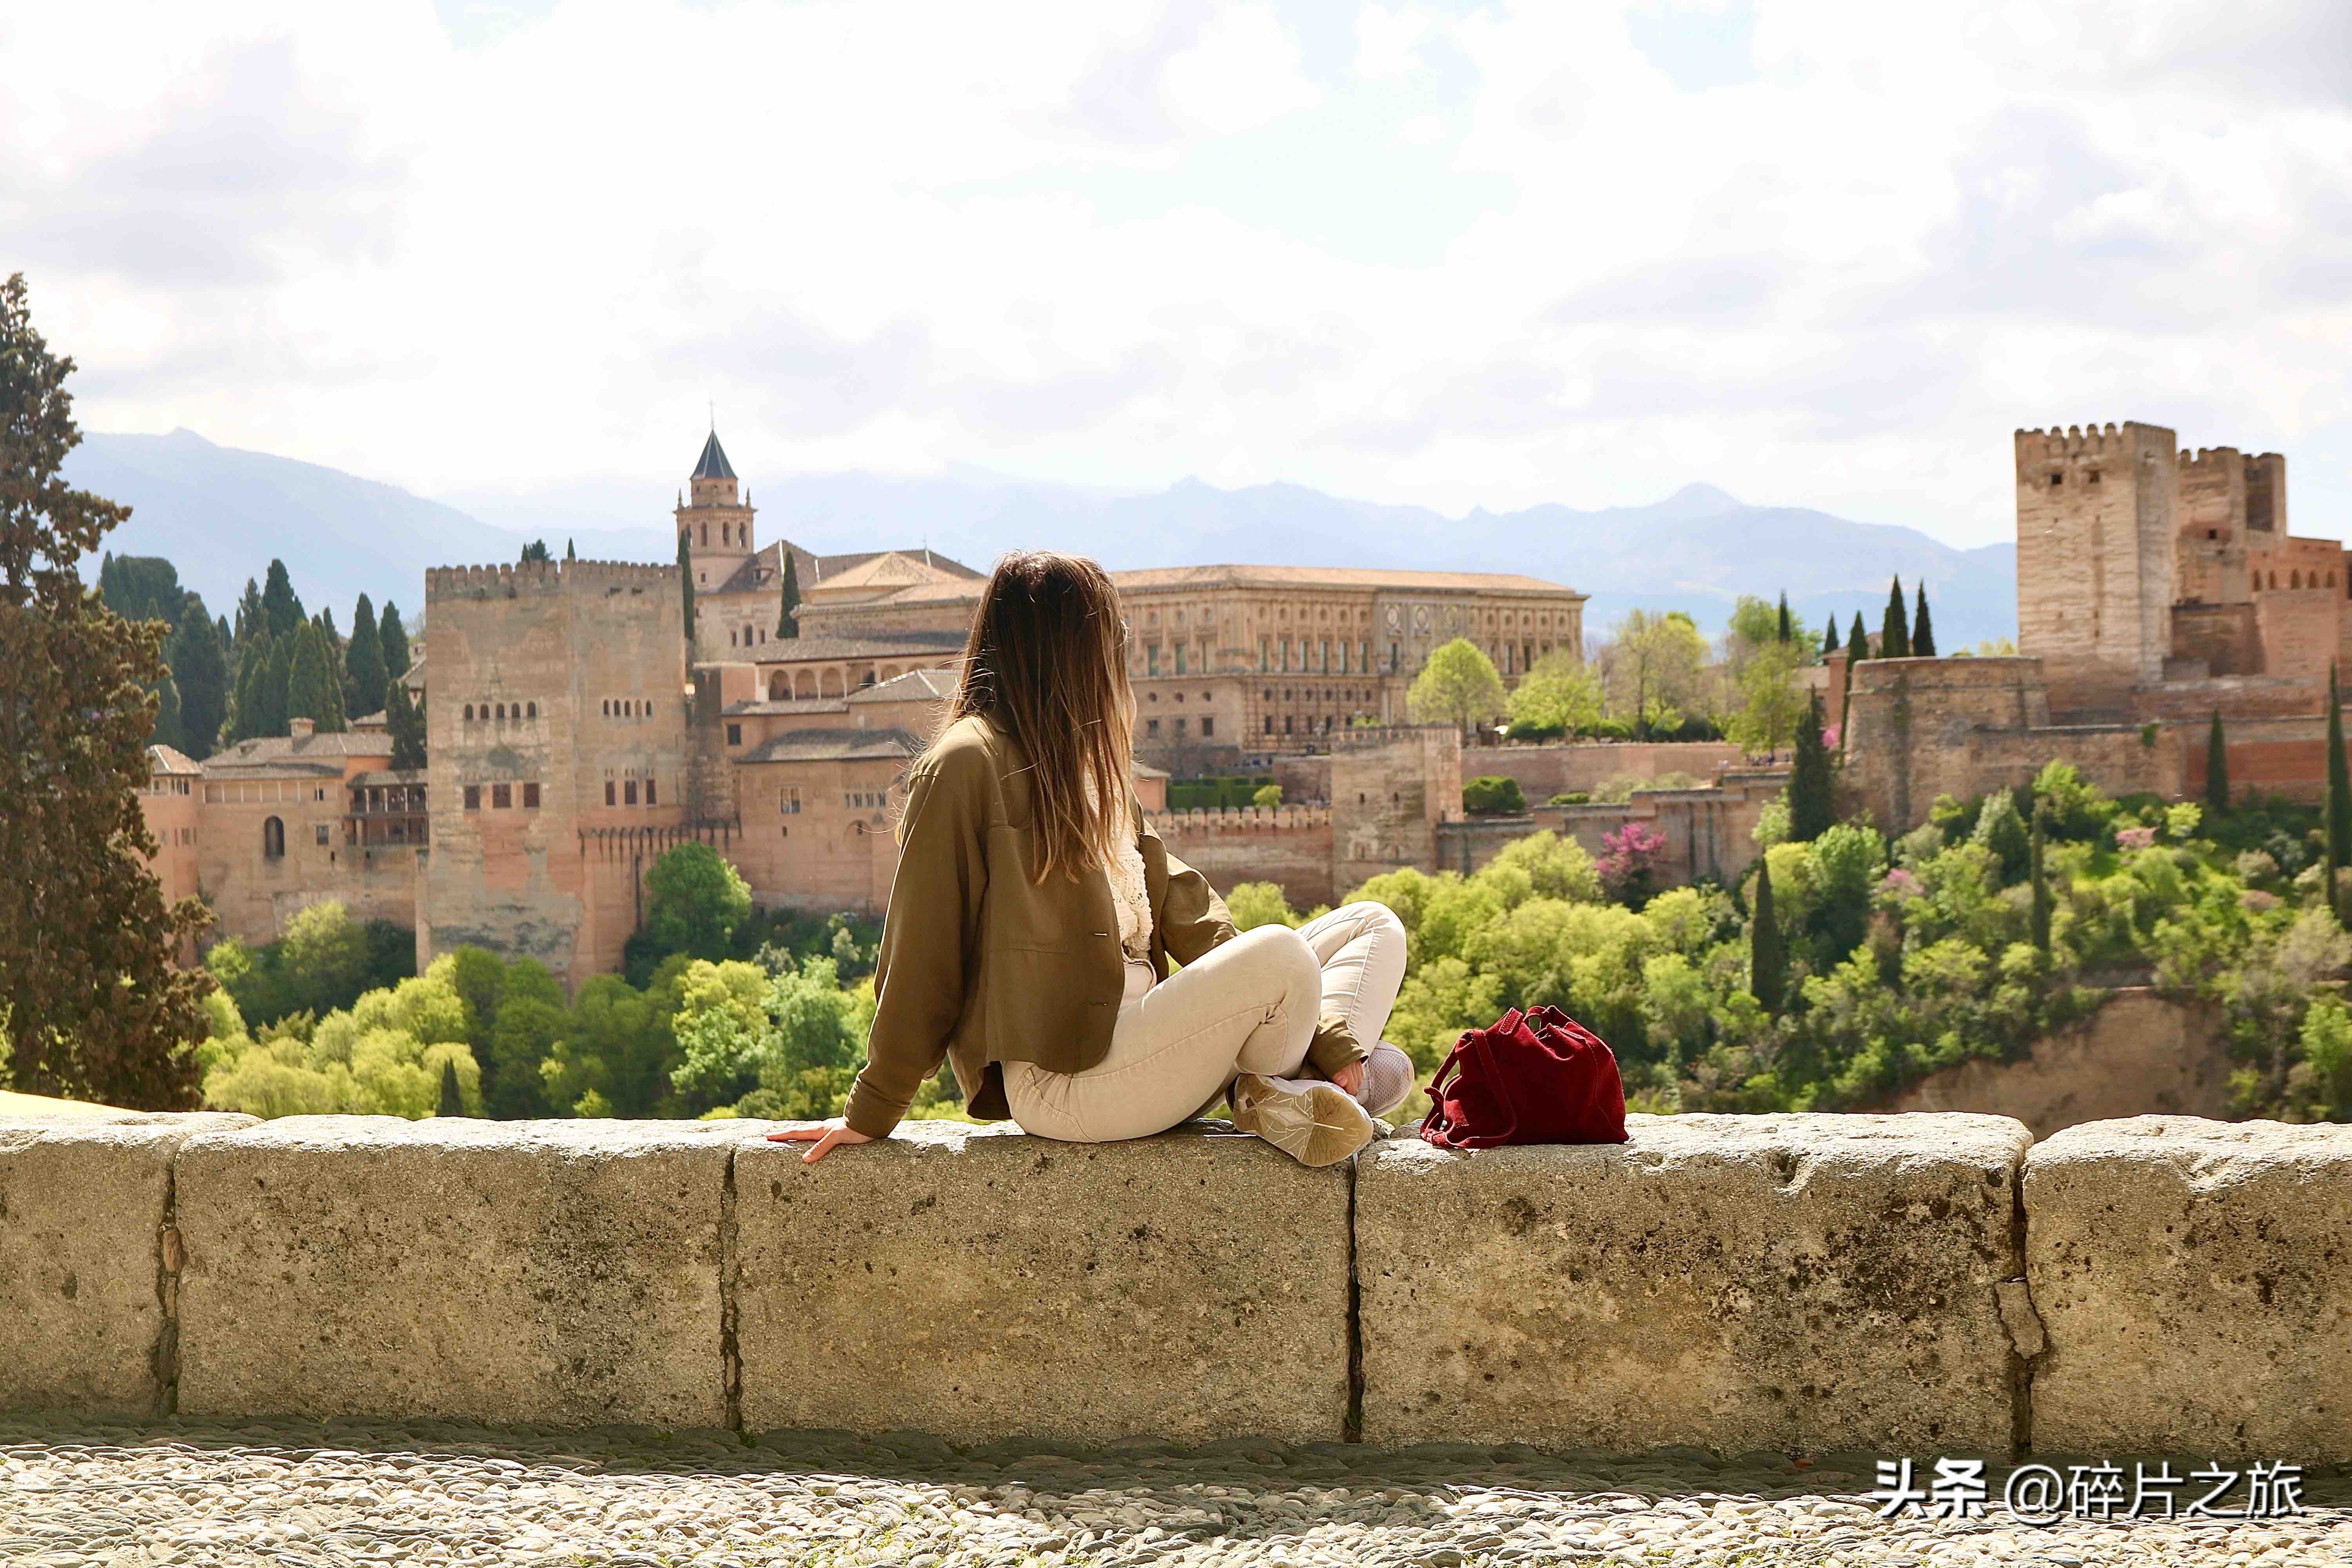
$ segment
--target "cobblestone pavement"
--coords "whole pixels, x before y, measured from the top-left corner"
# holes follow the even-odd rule
[[[1723,1465],[1692,1455],[1631,1461],[1545,1457],[1525,1448],[1216,1446],[1189,1450],[1140,1443],[1099,1449],[1032,1444],[956,1450],[928,1438],[800,1435],[748,1445],[728,1434],[492,1432],[444,1424],[0,1423],[0,1563],[45,1565],[198,1563],[343,1564],[899,1564],[911,1568],[996,1564],[1360,1564],[1394,1568],[1595,1563],[1858,1565],[2189,1563],[2352,1563],[2352,1476],[2313,1472],[2304,1518],[2200,1524],[2069,1521],[2036,1530],[2000,1518],[1997,1470],[1992,1519],[1879,1521],[1860,1496],[1875,1483],[1868,1456],[1822,1456],[1804,1468],[1773,1456]]]

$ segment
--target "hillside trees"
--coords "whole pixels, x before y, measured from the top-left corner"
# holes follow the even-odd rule
[[[207,976],[176,969],[172,954],[210,920],[194,899],[168,908],[144,858],[158,850],[139,806],[156,708],[146,689],[163,678],[161,624],[126,621],[80,582],[76,564],[128,515],[125,508],[65,484],[58,468],[79,439],[65,384],[74,362],[53,354],[33,325],[23,276],[17,273],[0,285],[0,988],[12,1079],[18,1089],[149,1109],[182,1109],[193,1103],[196,1066],[188,1046],[202,1035]]]
[[[385,694],[387,735],[392,746],[391,768],[402,771],[420,770],[427,766],[427,741],[424,711],[414,702],[404,683],[394,679],[387,684]]]
[[[390,678],[384,668],[379,622],[368,594],[360,594],[354,608],[352,629],[344,656],[344,674],[347,714],[363,718],[386,705],[385,689]]]
[[[1612,626],[1606,678],[1612,705],[1631,718],[1637,734],[1646,740],[1656,731],[1678,729],[1685,714],[1698,710],[1704,702],[1708,649],[1692,617],[1683,612],[1656,613],[1635,608]]]
[[[1887,605],[1883,615],[1880,646],[1877,656],[1885,659],[1910,657],[1910,641],[1903,594],[1898,576],[1892,580]]]
[[[1407,692],[1407,709],[1417,723],[1446,722],[1465,732],[1504,713],[1507,699],[1499,674],[1485,652],[1466,638],[1457,637],[1435,648]]]
[[[1591,666],[1565,648],[1542,657],[1523,677],[1506,700],[1513,738],[1519,738],[1577,733],[1595,726],[1602,717],[1605,695],[1599,675]]]
[[[411,648],[404,623],[395,605],[388,598],[382,610],[379,621],[379,646],[387,679],[397,679],[408,673],[411,666]]]

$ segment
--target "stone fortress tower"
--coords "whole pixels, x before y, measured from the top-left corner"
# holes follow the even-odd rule
[[[688,542],[698,593],[724,587],[754,552],[754,510],[746,493],[739,501],[739,480],[713,429],[708,437],[689,480],[689,493],[674,510],[677,535]]]

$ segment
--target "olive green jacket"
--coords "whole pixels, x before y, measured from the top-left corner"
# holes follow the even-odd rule
[[[871,1137],[883,1137],[904,1116],[919,1086],[949,1058],[970,1114],[992,1121],[1008,1116],[998,1062],[1024,1060],[1054,1072],[1073,1073],[1096,1066],[1107,1056],[1125,984],[1125,963],[1108,879],[1102,871],[1036,881],[1029,872],[1039,858],[1032,819],[1026,761],[1006,735],[981,717],[966,717],[952,725],[909,774],[900,847],[876,971],[877,1008],[866,1055],[845,1110],[848,1126]],[[1235,935],[1226,907],[1202,877],[1169,853],[1138,808],[1135,824],[1154,919],[1150,957],[1159,977],[1196,960]],[[1366,1054],[1341,1019],[1327,1014],[1318,1025],[1308,1059],[1326,1077]]]

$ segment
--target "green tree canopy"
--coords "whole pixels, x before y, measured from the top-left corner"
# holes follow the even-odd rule
[[[1605,679],[1612,710],[1629,718],[1644,739],[1656,730],[1678,727],[1685,714],[1697,710],[1705,700],[1708,647],[1692,617],[1682,611],[1658,613],[1639,609],[1627,612],[1612,627],[1605,649]]]
[[[677,562],[681,585],[684,637],[689,647],[694,643],[696,633],[697,594],[690,542],[688,535],[682,529],[679,534]]]
[[[425,713],[414,703],[404,682],[397,679],[387,682],[384,696],[387,732],[392,747],[391,766],[396,770],[407,771],[421,770],[428,764]]]
[[[750,889],[737,869],[708,845],[697,842],[680,845],[662,854],[647,873],[647,933],[663,951],[712,959],[724,956],[730,933],[751,911]]]
[[[191,1047],[204,1035],[206,975],[176,968],[173,953],[211,919],[195,899],[168,907],[146,862],[160,847],[145,824],[138,792],[147,784],[164,630],[158,621],[127,621],[81,582],[78,564],[129,514],[126,508],[66,485],[59,469],[80,438],[65,384],[74,362],[53,353],[33,325],[25,279],[17,273],[0,285],[0,1039],[16,1088],[145,1109],[178,1110],[193,1106],[198,1073]]]
[[[776,635],[781,638],[790,639],[799,637],[796,613],[801,602],[801,595],[797,578],[796,557],[788,544],[781,549],[783,559],[783,569],[780,597],[780,614]]]
[[[1909,638],[1904,598],[1898,575],[1892,581],[1887,606],[1883,616],[1879,657],[1888,658],[1905,658],[1910,655]]]
[[[383,666],[380,625],[369,595],[362,593],[354,608],[352,632],[343,658],[348,714],[362,718],[377,710],[383,705],[385,689],[389,676]]]
[[[1499,716],[1505,711],[1506,696],[1499,673],[1486,655],[1467,638],[1457,637],[1435,648],[1407,692],[1407,709],[1417,723],[1446,722],[1466,732],[1474,726]]]
[[[261,605],[266,627],[272,637],[282,639],[300,627],[308,619],[300,600],[292,588],[289,574],[282,560],[273,558],[268,566],[261,596]]]
[[[205,613],[202,599],[191,594],[188,610],[164,645],[164,652],[179,691],[180,748],[199,761],[210,753],[216,744],[230,707],[229,647],[215,621]]]
[[[1834,815],[1832,788],[1820,693],[1809,691],[1804,710],[1795,730],[1793,767],[1788,790],[1790,840],[1810,843],[1831,826]]]
[[[396,605],[387,599],[381,614],[379,625],[379,644],[387,679],[397,679],[407,674],[411,664],[411,651],[407,635]]]
[[[1800,644],[1792,640],[1767,642],[1748,658],[1738,676],[1738,688],[1744,704],[1728,727],[1732,738],[1751,750],[1778,752],[1790,742],[1808,698],[1794,678],[1804,658]]]
[[[1515,735],[1523,730],[1547,733],[1573,734],[1596,725],[1603,714],[1604,692],[1598,673],[1569,649],[1562,648],[1541,658],[1523,677],[1507,697],[1507,710]]]
[[[1911,657],[1928,658],[1936,657],[1937,653],[1931,624],[1929,607],[1923,580],[1916,587],[1915,610],[1908,637],[1908,648]]]
[[[287,704],[288,718],[309,717],[320,733],[341,732],[347,728],[342,700],[342,679],[323,629],[307,623],[295,636],[289,672]]]
[[[521,563],[544,563],[552,562],[551,552],[543,539],[531,541],[523,547],[520,559]]]

